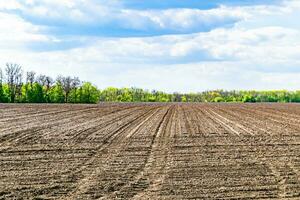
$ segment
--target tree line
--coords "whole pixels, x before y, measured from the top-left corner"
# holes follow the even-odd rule
[[[46,75],[37,75],[35,72],[31,71],[25,73],[25,80],[24,77],[23,71],[20,65],[11,63],[7,63],[4,71],[0,67],[0,102],[5,103],[97,103],[99,99],[99,91],[96,86],[93,85],[89,82],[82,82],[78,77],[62,76],[58,76],[55,80],[51,77]]]
[[[207,91],[195,93],[174,93],[170,94],[159,91],[154,90],[150,92],[147,90],[136,88],[116,88],[110,87],[100,91],[99,101],[125,102],[242,102],[246,103],[265,102],[279,102],[283,103],[296,102],[300,102],[300,91],[275,90],[269,91],[235,91],[237,90],[229,91],[221,90]]]
[[[91,83],[82,81],[77,77],[63,76],[59,76],[55,79],[49,76],[40,74],[38,75],[32,71],[27,72],[24,74],[21,66],[17,64],[7,63],[4,70],[0,69],[0,102],[3,103],[87,103],[110,102],[254,102],[300,102],[300,91],[275,90],[271,91],[227,91],[221,90],[207,91],[195,93],[167,93],[155,90],[151,91],[133,87],[131,88],[119,88],[111,87],[101,90]]]

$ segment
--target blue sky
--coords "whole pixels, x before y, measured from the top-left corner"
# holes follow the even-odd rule
[[[60,74],[78,76],[84,80],[91,81],[101,88],[109,86],[124,87],[138,87],[168,91],[193,92],[211,89],[287,89],[291,90],[300,89],[300,22],[300,0],[213,0],[209,1],[195,0],[92,0],[0,0],[0,66],[4,66],[6,62],[15,62],[21,64],[25,70],[33,70],[37,72],[56,76]]]

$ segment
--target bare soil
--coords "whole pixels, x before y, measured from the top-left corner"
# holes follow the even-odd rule
[[[168,199],[300,199],[300,104],[192,104],[104,103],[97,105],[64,105],[0,104],[0,199]]]

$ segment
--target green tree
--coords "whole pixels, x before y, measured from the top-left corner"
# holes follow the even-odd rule
[[[242,102],[246,103],[247,102],[255,102],[256,101],[254,96],[253,96],[250,94],[247,94],[243,95],[243,97]]]
[[[99,92],[97,88],[98,87],[93,86],[90,82],[84,82],[82,86],[82,92],[81,96],[82,94],[81,100],[83,101],[80,103],[97,103],[99,100]]]
[[[2,87],[3,94],[1,103],[2,102],[3,103],[9,103],[10,101],[10,93],[8,84],[3,84]]]
[[[215,97],[214,100],[214,102],[224,102],[224,98],[223,98],[219,96],[220,97]]]
[[[41,103],[45,102],[44,95],[44,93],[42,85],[38,84],[39,83],[34,83],[32,87],[32,95],[30,101],[31,102],[37,103]]]
[[[118,89],[119,88],[109,87],[107,88],[102,91],[101,90],[100,97],[100,101],[113,102],[119,101],[117,100],[121,98],[118,98],[118,94],[121,94]]]
[[[65,99],[64,91],[61,85],[59,84],[54,85],[50,90],[49,93],[49,98],[52,103],[64,103]]]
[[[6,77],[9,90],[10,98],[10,102],[13,103],[16,101],[16,98],[19,94],[20,96],[22,85],[22,69],[20,65],[11,63],[7,63],[6,66],[5,70],[6,72]]]
[[[3,75],[1,67],[0,69],[0,103],[3,103],[4,102],[4,98],[3,83]]]

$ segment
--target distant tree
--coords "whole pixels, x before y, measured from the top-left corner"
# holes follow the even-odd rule
[[[51,87],[54,82],[52,78],[49,76],[47,76],[42,74],[37,77],[36,82],[37,83],[41,86],[43,93],[43,101],[48,102],[48,103],[52,101],[50,101],[49,92]]]
[[[23,86],[23,96],[25,95],[26,91],[26,87],[28,87],[31,89],[27,90],[26,101],[26,102],[33,103],[44,103],[45,101],[43,86],[36,82],[35,81],[32,85],[32,86],[28,83],[24,85]],[[25,97],[22,98],[25,99]]]
[[[9,90],[10,98],[10,102],[14,103],[15,101],[16,96],[21,93],[22,81],[22,70],[20,65],[11,63],[7,63],[6,66],[6,78]]]
[[[118,101],[123,102],[132,102],[133,100],[133,96],[131,90],[128,88],[122,88],[120,91],[120,95],[118,97]]]
[[[35,81],[35,75],[36,73],[32,71],[30,71],[26,73],[26,82],[23,86],[22,91],[22,101],[25,102],[31,102],[28,100],[28,96],[32,95],[32,92],[33,84]]]
[[[48,91],[54,82],[53,80],[50,76],[46,76],[45,81],[45,85],[47,89]]]
[[[247,102],[255,103],[254,102],[256,101],[254,96],[253,96],[250,94],[246,94],[242,96],[244,97],[243,98],[242,101],[246,103]]]
[[[79,85],[80,87],[81,82],[79,78],[78,77],[74,77],[72,80],[71,84],[71,88],[74,92],[74,96],[73,103],[76,103],[77,101],[77,95],[78,97],[77,90]]]
[[[176,92],[174,93],[173,93],[172,97],[173,95],[172,101],[175,102],[181,102],[182,100],[182,95]]]
[[[36,73],[32,71],[26,72],[26,81],[23,85],[22,78],[22,69],[20,65],[11,63],[7,63],[4,72],[0,69],[0,102],[21,102],[40,103],[44,102],[53,103],[70,103],[95,103],[99,101],[126,102],[300,102],[300,91],[273,90],[271,91],[231,91],[217,90],[194,93],[188,93],[184,94],[180,93],[174,93],[172,94],[154,90],[150,92],[139,88],[121,88],[109,87],[101,91],[91,83],[87,82],[82,83],[78,77],[60,76],[54,81],[50,76],[40,75],[36,77]]]
[[[144,101],[144,93],[145,93],[142,89],[133,87],[131,88],[132,94],[132,101],[135,102],[140,102]]]
[[[0,69],[0,103],[3,103],[4,102],[4,98],[3,83],[3,73],[1,67]]]
[[[101,91],[100,96],[100,100],[102,101],[111,102],[115,102],[121,99],[123,99],[123,97],[121,96],[122,97],[118,96],[123,94],[122,93],[124,92],[120,92],[118,88],[110,87],[106,88],[105,90]],[[130,95],[130,99],[132,99],[132,92],[129,88],[127,91],[127,92],[131,93]],[[85,86],[87,88],[88,88],[87,86],[91,83],[87,82],[86,82],[82,85]]]
[[[218,96],[220,97],[215,97],[214,100],[214,102],[224,102],[224,101],[223,97],[222,97]]]
[[[42,85],[38,83],[34,83],[33,86],[33,94],[34,94],[33,98],[33,102],[38,103],[43,103],[45,102],[44,91]]]
[[[46,80],[47,82],[46,77],[48,76],[44,75],[42,75],[42,74],[38,76],[36,80],[36,82],[40,84],[42,86],[46,86]]]
[[[49,99],[50,101],[48,102],[55,103],[64,103],[65,99],[64,91],[61,85],[59,84],[57,84],[52,87],[51,88],[48,94],[49,95]]]
[[[82,86],[82,92],[81,96],[82,94],[81,100],[82,98],[82,103],[97,103],[99,99],[99,93],[98,89],[89,82],[84,82]]]
[[[65,77],[61,76],[58,76],[57,79],[57,83],[58,83],[62,86],[64,93],[65,98],[65,102],[68,103],[68,98],[70,93],[72,89],[72,85],[73,79],[69,76]]]
[[[46,76],[45,79],[45,101],[49,103],[51,102],[49,95],[49,92],[54,82],[54,81],[50,76]]]
[[[32,71],[28,71],[30,72],[27,72],[26,77],[26,82],[30,84],[31,88],[32,86],[35,81],[35,77],[36,73]]]

